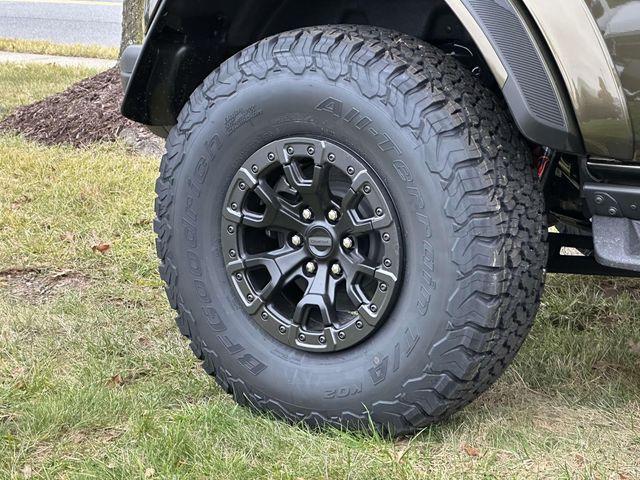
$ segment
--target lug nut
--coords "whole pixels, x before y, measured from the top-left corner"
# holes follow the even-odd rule
[[[313,146],[309,146],[307,149],[307,153],[310,155],[314,155],[315,151],[314,147]]]
[[[341,275],[342,271],[341,267],[339,263],[334,263],[331,267],[331,272],[334,276],[338,276]]]
[[[312,219],[313,217],[313,213],[309,208],[305,208],[304,210],[303,208],[302,215],[303,219],[308,221]]]
[[[314,274],[316,271],[317,267],[315,263],[316,262],[309,261],[305,266],[305,270],[310,274]]]
[[[337,210],[333,209],[332,209],[327,213],[327,217],[329,221],[334,222],[338,220],[339,214]]]
[[[296,247],[298,247],[302,245],[302,238],[300,235],[296,234],[291,237],[291,244]]]
[[[354,246],[354,242],[352,238],[350,237],[344,237],[342,241],[342,246],[346,249],[352,249]]]

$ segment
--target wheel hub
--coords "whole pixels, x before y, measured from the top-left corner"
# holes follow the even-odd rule
[[[306,234],[308,250],[313,257],[320,259],[331,257],[335,250],[335,234],[331,231],[334,227],[326,227],[323,225],[313,225],[308,230]]]
[[[296,137],[273,142],[254,153],[239,170],[228,189],[222,219],[222,245],[228,276],[246,311],[262,329],[281,342],[297,349],[320,352],[338,351],[353,346],[371,335],[389,315],[400,285],[403,251],[399,222],[392,202],[383,185],[368,165],[347,150],[330,142]]]

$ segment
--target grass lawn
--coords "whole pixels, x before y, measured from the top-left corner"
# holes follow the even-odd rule
[[[106,47],[95,45],[69,44],[58,44],[47,41],[39,40],[26,40],[0,37],[0,51],[54,55],[80,57],[98,58],[107,59],[117,59],[119,54],[119,48]]]
[[[157,159],[133,155],[120,145],[100,145],[85,149],[41,147],[9,135],[0,136],[0,478],[209,478],[234,479],[277,478],[289,479],[478,478],[640,478],[640,281],[551,276],[538,321],[515,363],[493,389],[446,423],[428,428],[414,438],[393,441],[335,431],[317,433],[252,414],[236,405],[205,375],[178,332],[157,274],[151,222]],[[59,85],[50,66],[33,66],[22,102],[60,88],[87,72],[60,69]],[[13,70],[0,66],[0,109],[16,105]],[[51,78],[46,87],[35,78]]]

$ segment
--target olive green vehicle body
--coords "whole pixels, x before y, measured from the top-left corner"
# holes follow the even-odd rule
[[[619,77],[627,104],[634,140],[633,151],[635,160],[640,162],[640,1],[634,0],[586,0],[587,5],[597,24]],[[594,129],[598,129],[598,125],[602,120],[595,101],[593,107],[587,107],[587,112]],[[587,98],[598,97],[607,93],[599,90],[592,90],[584,93]],[[589,106],[593,102],[587,102]],[[629,134],[624,130],[625,135]]]

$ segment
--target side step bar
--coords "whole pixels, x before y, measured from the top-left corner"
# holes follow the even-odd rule
[[[593,247],[596,261],[603,266],[640,272],[640,186],[606,184],[602,183],[586,183],[583,187],[583,196],[592,215]]]
[[[597,261],[593,254],[586,256],[566,255],[562,255],[562,248],[565,247],[573,248],[590,253],[594,251],[594,242],[592,237],[587,236],[553,233],[549,233],[548,240],[550,248],[550,253],[547,265],[547,273],[554,273],[626,277],[640,277],[640,272],[603,265]]]

